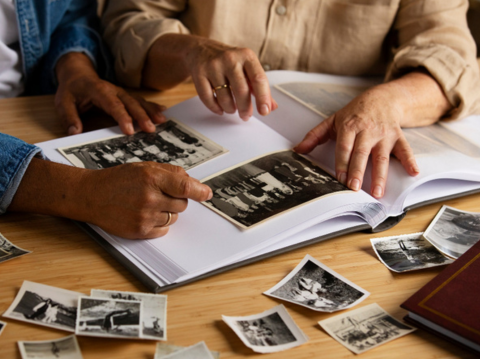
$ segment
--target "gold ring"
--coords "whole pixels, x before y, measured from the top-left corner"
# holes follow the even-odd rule
[[[168,211],[167,210],[168,217],[167,222],[161,226],[159,227],[165,227],[169,226],[172,220],[172,213]]]
[[[215,91],[222,89],[230,87],[229,86],[228,84],[224,84],[213,88],[214,92]]]

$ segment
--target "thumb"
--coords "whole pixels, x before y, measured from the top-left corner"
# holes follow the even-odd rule
[[[335,114],[334,116],[329,117],[322,122],[314,128],[308,132],[302,141],[294,147],[294,151],[301,153],[308,153],[312,151],[316,146],[324,143],[330,138],[329,133],[334,123]]]
[[[191,199],[198,202],[202,202],[210,199],[213,195],[211,188],[194,178],[179,174],[167,171],[162,171],[162,174],[158,177],[157,184],[159,188],[162,192],[175,198]]]

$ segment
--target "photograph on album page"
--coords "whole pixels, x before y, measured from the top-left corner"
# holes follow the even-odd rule
[[[138,339],[142,338],[141,328],[142,306],[142,302],[138,301],[88,297],[85,296],[78,299],[78,310],[75,334],[88,336],[121,338]]]
[[[75,335],[71,335],[69,336],[53,340],[39,341],[18,341],[19,350],[23,359],[39,358],[46,359],[83,359],[82,354]]]
[[[423,237],[431,243],[441,252],[446,255],[457,259],[471,247],[480,239],[480,213],[463,211],[444,205],[424,232]]]
[[[344,107],[352,100],[366,90],[369,87],[361,87],[357,86],[307,82],[291,82],[274,85],[276,88],[308,108],[320,115],[326,118],[332,115]],[[443,153],[456,152],[472,158],[480,158],[480,147],[461,134],[452,130],[441,122],[433,125],[414,128],[406,128],[402,130],[416,157],[422,156],[437,155]]]
[[[280,282],[270,289],[264,292],[265,295],[277,298],[306,307],[315,311],[328,312],[333,312],[353,307],[368,297],[370,293],[361,288],[326,266],[314,258],[307,254],[299,264],[284,278]]]
[[[61,148],[57,150],[77,167],[92,169],[99,169],[112,167],[126,163],[150,161],[175,165],[187,170],[228,152],[226,149],[189,127],[172,118],[166,122],[157,126],[154,133],[138,132],[132,135],[119,135]]]
[[[31,251],[28,251],[21,248],[13,244],[0,233],[0,263],[31,253]]]
[[[210,351],[204,341],[188,347],[181,347],[177,346],[169,345],[165,343],[158,343],[157,348],[154,359],[219,359],[219,353]]]
[[[1,335],[3,331],[7,324],[7,323],[0,321],[0,335]]]
[[[142,336],[145,339],[160,340],[167,340],[166,329],[166,320],[167,296],[165,295],[145,293],[116,291],[107,290],[91,289],[91,297],[125,300],[141,301],[143,305],[141,320],[141,325]]]
[[[292,348],[303,344],[307,342],[308,338],[295,323],[282,304],[271,309],[255,315],[232,317],[222,315],[223,321],[233,330],[246,346],[259,353],[270,353],[277,352]]]
[[[376,238],[370,238],[372,246],[380,261],[389,269],[395,272],[400,273],[408,271],[423,269],[453,263],[452,259],[444,255],[440,252],[428,241],[423,238],[423,232],[395,236]]]
[[[330,336],[355,354],[359,354],[385,343],[410,333],[416,329],[397,320],[391,316],[377,304],[375,303],[331,317],[318,323]]]
[[[28,281],[24,281],[18,293],[13,302],[3,315],[5,317],[35,324],[46,326],[71,332],[75,331],[78,298],[85,294],[41,284]]]
[[[238,226],[244,229],[250,228],[299,206],[337,192],[350,190],[317,165],[304,157],[290,150],[284,150],[263,155],[247,161],[213,175],[200,181],[212,189],[213,197],[209,200],[202,203]]]

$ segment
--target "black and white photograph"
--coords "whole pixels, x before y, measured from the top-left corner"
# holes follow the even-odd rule
[[[31,253],[31,252],[23,249],[13,244],[0,233],[0,263]]]
[[[204,341],[188,347],[177,347],[177,349],[173,350],[169,353],[164,355],[161,354],[157,351],[154,359],[217,359],[208,348]]]
[[[332,115],[336,112],[344,107],[356,97],[367,89],[366,87],[322,83],[304,82],[292,82],[275,85],[276,88],[298,101],[320,115],[326,118]]]
[[[264,155],[235,166],[202,180],[207,185],[213,190],[213,197],[204,204],[243,229],[250,228],[294,208],[336,192],[349,190],[343,185],[322,169],[304,157],[290,150],[285,150]]]
[[[265,292],[264,294],[306,307],[313,310],[323,312],[333,312],[349,308],[354,306],[366,299],[370,294],[369,292],[356,285],[323,264],[308,254],[303,259],[289,274],[273,287]]]
[[[156,348],[154,359],[164,359],[169,355],[180,351],[187,348],[192,348],[190,347],[185,347],[171,344],[164,342],[158,342]],[[205,346],[213,359],[220,359],[220,353],[216,351],[212,351],[208,349],[208,348],[204,342],[201,342],[194,345],[195,346]],[[203,358],[201,357],[191,357],[194,359],[199,358]],[[178,357],[167,357],[169,358],[176,358]]]
[[[70,335],[70,336],[54,340],[40,341],[18,341],[18,344],[22,359],[31,359],[35,358],[42,359],[83,359],[83,357],[75,335]]]
[[[397,320],[391,316],[374,302],[373,304],[363,307],[329,318],[318,323],[327,333],[344,346],[356,354],[359,354],[385,343],[410,333],[416,329]]]
[[[249,316],[239,317],[222,316],[224,321],[238,336],[246,346],[259,353],[270,353],[277,352],[292,348],[303,344],[307,342],[308,338],[295,323],[282,304],[271,309],[261,313]]]
[[[85,294],[28,281],[24,281],[14,301],[3,315],[5,317],[31,323],[55,328],[71,332],[75,331],[78,298]]]
[[[423,234],[424,238],[432,244],[441,252],[446,255],[456,259],[464,253],[480,239],[480,213],[463,211],[444,205],[440,210]]]
[[[187,170],[227,152],[227,150],[199,133],[175,120],[171,119],[166,122],[157,126],[154,133],[138,132],[132,135],[120,135],[57,149],[76,167],[91,169],[100,169],[112,167],[126,163],[151,161],[161,163],[167,163],[181,167]]]
[[[1,335],[3,331],[7,324],[7,323],[0,321],[0,335]]]
[[[371,239],[372,246],[380,261],[390,270],[399,273],[433,267],[453,263],[452,259],[447,257],[441,253],[429,242],[423,238],[423,232],[417,233]]]
[[[141,322],[142,302],[137,301],[88,297],[80,297],[78,300],[78,310],[75,334],[82,335],[103,337],[126,338],[134,339],[141,338]]]
[[[114,291],[91,289],[91,297],[125,300],[142,301],[141,330],[141,336],[143,339],[162,340],[166,340],[166,321],[167,295],[144,293]]]

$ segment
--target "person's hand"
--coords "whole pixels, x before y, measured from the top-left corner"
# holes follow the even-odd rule
[[[200,202],[208,200],[213,196],[210,188],[191,177],[180,167],[167,164],[161,164],[152,162],[126,164],[102,170],[95,170],[87,172],[84,190],[88,205],[85,221],[97,225],[108,232],[127,238],[154,238],[164,236],[172,225],[178,220],[178,214],[186,210],[188,201],[190,199]]]
[[[374,197],[381,198],[384,194],[390,158],[391,153],[400,160],[407,173],[413,176],[418,174],[419,170],[411,148],[402,132],[400,124],[405,115],[405,111],[402,105],[397,103],[394,92],[381,87],[368,90],[353,100],[345,107],[328,118],[311,130],[295,148],[298,153],[307,153],[313,150],[317,145],[325,143],[329,139],[336,140],[335,159],[335,169],[337,180],[351,189],[357,191],[361,189],[365,170],[370,154],[372,159],[372,179],[371,192]]]
[[[212,198],[212,189],[188,175],[181,167],[153,162],[131,163],[100,170],[88,170],[33,158],[9,207],[9,211],[27,212],[59,216],[93,224],[112,234],[131,239],[160,237],[166,234],[171,226],[177,221],[179,213],[186,210],[189,199],[201,202]]]
[[[239,116],[246,121],[253,115],[251,96],[255,97],[257,111],[262,115],[267,115],[276,109],[278,105],[272,97],[267,77],[255,53],[251,49],[231,47],[216,41],[197,36],[176,34],[167,34],[160,37],[150,49],[144,69],[143,84],[149,87],[162,89],[171,86],[187,77],[191,76],[199,96],[208,109],[217,114],[221,115],[225,112],[231,114],[238,110]],[[165,73],[160,70],[168,67],[169,72]]]
[[[163,123],[166,119],[162,113],[165,107],[147,101],[140,97],[129,95],[125,90],[99,78],[93,67],[92,63],[86,55],[72,52],[62,56],[57,63],[56,72],[59,85],[55,97],[55,107],[69,135],[81,133],[83,128],[79,114],[94,106],[102,110],[115,119],[118,123],[123,133],[130,135],[134,133],[133,121],[137,122],[142,130],[146,132],[155,132],[155,124]]]

